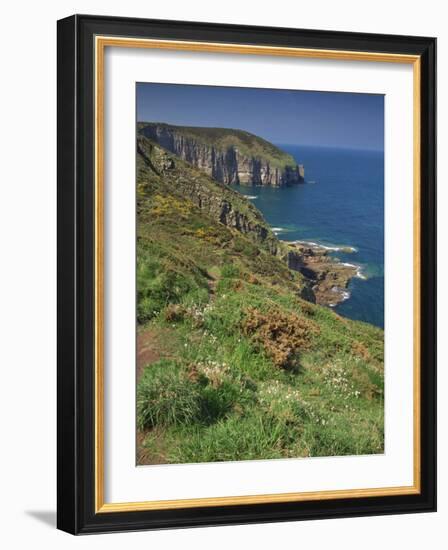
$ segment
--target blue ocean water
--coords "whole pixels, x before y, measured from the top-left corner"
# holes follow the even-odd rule
[[[285,145],[278,145],[293,156],[297,162],[304,164],[307,184],[284,188],[234,186],[238,191],[250,197],[280,239],[289,241],[300,240],[311,241],[333,247],[346,246],[356,248],[354,253],[331,252],[345,262],[360,265],[365,279],[354,277],[349,284],[350,297],[334,308],[340,315],[367,322],[383,327],[384,323],[384,157],[383,152]]]

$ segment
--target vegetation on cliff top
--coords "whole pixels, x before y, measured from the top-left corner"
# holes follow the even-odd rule
[[[158,127],[163,128],[185,137],[190,138],[199,144],[203,144],[212,147],[220,151],[225,151],[231,147],[237,149],[243,156],[256,158],[265,160],[273,167],[283,169],[288,166],[293,168],[298,164],[293,157],[266,140],[249,132],[243,130],[227,128],[196,127],[180,126],[172,125],[164,123],[141,122],[137,124],[139,132],[146,127]]]
[[[303,277],[289,268],[272,250],[276,240],[256,208],[240,195],[221,185],[145,138],[139,138],[137,193],[138,204],[137,273],[138,358],[139,374],[137,394],[138,460],[139,464],[193,462],[382,453],[384,448],[383,417],[383,332],[376,327],[342,318],[326,308],[302,300],[305,283]],[[220,207],[228,202],[233,213],[239,213],[243,226],[232,225],[235,216],[223,217]]]
[[[199,207],[201,211],[206,213],[216,222],[220,222],[233,227],[271,252],[276,253],[280,243],[258,209],[249,201],[239,193],[220,183],[143,136],[137,136],[137,190],[141,198],[150,181],[151,194],[157,193],[162,197],[168,195],[174,197],[183,204],[183,208],[187,208],[188,201]]]

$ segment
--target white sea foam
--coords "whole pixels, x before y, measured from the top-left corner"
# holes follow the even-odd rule
[[[351,293],[347,290],[343,290],[342,288],[338,287],[333,287],[332,291],[340,294],[340,298],[339,302],[345,301],[349,299],[351,297]],[[334,307],[338,304],[330,303],[332,304],[327,304],[331,307]]]
[[[353,253],[359,251],[355,247],[351,246],[342,246],[324,245],[324,244],[312,241],[298,240],[292,242],[292,244],[296,244],[313,247],[317,247],[327,251],[336,252],[341,251],[339,252],[344,252]]]
[[[362,269],[359,265],[357,268],[356,276],[361,279],[363,280],[367,280],[367,276],[366,276],[362,273]]]
[[[342,301],[348,300],[350,298],[351,294],[349,291],[343,291],[342,294]]]
[[[277,227],[273,227],[272,230],[275,234],[282,232],[286,231],[283,229],[285,228]]]
[[[350,252],[357,252],[357,248],[350,246],[329,246],[321,244],[316,244],[316,246],[318,246],[324,249],[325,250],[339,252],[337,251]]]
[[[341,264],[347,267],[351,267],[356,269],[356,274],[355,276],[363,280],[367,280],[367,278],[362,272],[362,268],[361,266],[345,262],[344,262]]]
[[[258,196],[254,195],[245,195],[246,198],[252,200],[254,200],[258,198]]]
[[[337,247],[332,247],[324,245],[311,241],[295,240],[297,241],[290,241],[289,244],[313,247],[318,247],[318,248],[330,251],[345,251],[349,250],[353,252],[357,252],[357,249],[354,247],[345,246]],[[363,280],[367,280],[369,278],[362,273],[362,268],[360,265],[354,264],[347,262],[340,262],[339,265],[356,269],[356,273],[355,276]],[[276,234],[282,231],[282,228],[273,228],[273,232]],[[330,307],[333,307],[337,304],[329,304]]]
[[[290,241],[290,244],[304,245],[306,246],[317,247],[321,246],[319,244],[311,241],[307,241],[298,240],[294,241]]]

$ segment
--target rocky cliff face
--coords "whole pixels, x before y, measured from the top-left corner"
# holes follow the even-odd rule
[[[280,186],[292,185],[304,182],[304,167],[295,163],[294,159],[271,144],[251,134],[237,130],[196,128],[192,129],[155,123],[151,124],[144,124],[139,125],[139,133],[153,140],[185,161],[204,172],[213,178],[225,184]],[[216,134],[211,134],[209,130],[213,130]]]
[[[152,186],[161,185],[182,197],[188,199],[213,219],[248,236],[252,240],[258,242],[272,254],[277,255],[279,242],[259,211],[246,199],[238,193],[215,181],[199,170],[198,171],[141,135],[137,140],[138,166],[138,180],[150,182]]]

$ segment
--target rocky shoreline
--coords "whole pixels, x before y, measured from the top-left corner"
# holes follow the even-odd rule
[[[290,269],[300,272],[308,279],[317,304],[333,307],[350,298],[350,293],[347,289],[350,281],[353,277],[365,278],[359,265],[343,262],[331,255],[331,252],[340,251],[346,253],[357,252],[353,247],[330,247],[313,242],[303,241],[296,241],[290,242],[282,241],[287,248],[287,262]]]

